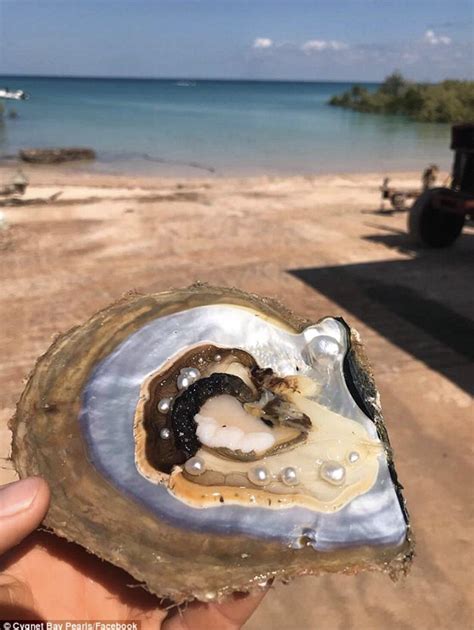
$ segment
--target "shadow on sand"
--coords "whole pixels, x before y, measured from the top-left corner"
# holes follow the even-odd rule
[[[297,269],[289,272],[323,294],[375,330],[381,335],[433,369],[441,373],[466,391],[473,392],[474,388],[474,233],[469,231],[463,234],[454,247],[441,250],[415,250],[404,233],[387,227],[388,234],[367,235],[366,239],[414,256],[410,259],[381,261],[328,267]]]

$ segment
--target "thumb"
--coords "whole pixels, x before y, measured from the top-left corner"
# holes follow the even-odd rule
[[[0,555],[4,553],[17,544],[38,526],[44,517],[48,508],[49,500],[49,490],[45,481],[37,477],[33,477],[1,486],[0,487]]]
[[[268,590],[263,590],[253,594],[236,593],[219,604],[206,604],[198,602],[194,602],[182,610],[178,610],[166,619],[162,625],[160,630],[207,630],[211,628],[222,630],[239,630],[252,614],[258,606]],[[273,580],[269,580],[268,585],[269,587]]]

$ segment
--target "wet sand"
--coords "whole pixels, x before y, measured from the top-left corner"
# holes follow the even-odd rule
[[[324,315],[343,315],[361,334],[375,371],[398,469],[412,517],[418,552],[410,577],[394,585],[386,575],[331,576],[301,578],[288,585],[276,585],[245,629],[300,630],[326,630],[470,628],[473,621],[472,592],[473,571],[472,534],[472,385],[474,381],[472,350],[465,335],[472,333],[474,228],[468,226],[454,248],[438,251],[422,251],[412,248],[405,233],[406,214],[378,214],[381,173],[330,176],[184,179],[89,175],[51,169],[25,169],[32,182],[20,207],[0,207],[4,220],[0,235],[1,340],[0,365],[0,483],[16,478],[8,458],[10,436],[6,425],[35,359],[46,350],[55,334],[77,324],[130,289],[149,293],[200,281],[234,286],[279,298],[301,314],[315,320]],[[392,182],[412,189],[418,186],[418,174],[399,173]],[[7,182],[12,173],[0,168],[0,185]]]

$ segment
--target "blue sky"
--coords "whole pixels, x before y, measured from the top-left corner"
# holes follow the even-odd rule
[[[412,79],[435,80],[446,78],[473,78],[473,1],[468,0],[0,0],[0,74],[30,74],[104,76],[335,80],[379,80],[396,68]]]

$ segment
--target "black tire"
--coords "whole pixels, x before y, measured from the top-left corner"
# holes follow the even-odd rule
[[[443,210],[436,208],[433,204],[433,197],[440,192],[453,193],[448,189],[439,188],[428,190],[421,194],[411,207],[408,217],[408,229],[411,241],[420,246],[437,248],[451,246],[461,233],[465,220],[464,215]]]
[[[406,202],[405,195],[400,193],[395,193],[392,197],[392,204],[395,210],[398,211],[404,211]]]

